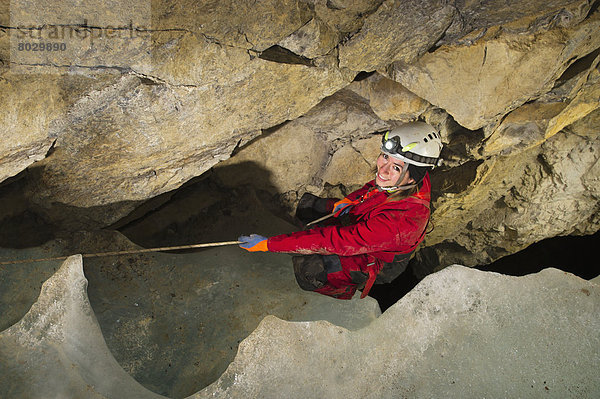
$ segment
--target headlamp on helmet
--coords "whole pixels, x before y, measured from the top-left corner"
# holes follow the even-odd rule
[[[413,122],[405,124],[388,132],[382,137],[382,142],[381,151],[393,157],[401,160],[412,165],[426,167],[434,167],[438,165],[439,157],[442,147],[441,138],[434,128],[426,123],[422,122]]]

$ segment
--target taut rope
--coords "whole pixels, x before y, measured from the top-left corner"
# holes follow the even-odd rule
[[[80,255],[84,258],[88,258],[110,256],[114,256],[143,253],[176,250],[199,248],[222,246],[231,245],[235,245],[243,243],[242,241],[226,241],[224,242],[220,242],[188,245],[165,247],[150,248],[137,250],[128,250],[85,254]],[[0,261],[0,265],[4,265],[50,261],[67,259],[70,256],[50,257],[46,258],[30,259],[7,261]]]

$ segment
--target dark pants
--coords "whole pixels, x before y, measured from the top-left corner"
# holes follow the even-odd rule
[[[295,276],[299,286],[304,290],[317,292],[326,295],[341,299],[349,299],[353,296],[357,289],[363,289],[368,278],[368,274],[358,270],[353,270],[347,271],[343,270],[340,259],[337,255],[324,255],[312,254],[314,255],[296,256],[292,258]]]
[[[292,256],[292,262],[297,283],[304,290],[317,292],[326,295],[341,299],[351,299],[357,289],[362,290],[369,278],[369,274],[359,270],[343,270],[339,255],[324,255],[312,254],[314,255]],[[377,277],[374,283],[388,283],[392,281],[402,273],[407,267],[411,254],[400,254],[395,257],[393,262],[383,264],[381,268],[377,273]]]

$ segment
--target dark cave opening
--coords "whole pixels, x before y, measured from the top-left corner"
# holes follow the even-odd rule
[[[533,244],[521,251],[501,258],[491,264],[476,266],[477,270],[490,271],[513,276],[521,276],[538,272],[545,268],[553,267],[573,274],[587,280],[594,278],[600,274],[600,264],[595,259],[595,249],[600,246],[600,231],[592,235],[578,236],[562,236],[549,238]]]
[[[573,236],[564,236],[549,238],[533,244],[518,252],[501,258],[489,264],[475,266],[476,269],[514,276],[522,276],[538,272],[547,268],[555,268],[570,273],[587,280],[597,277],[600,273],[600,263],[594,260],[596,254],[595,249],[600,248],[600,230],[593,235]],[[420,281],[411,269],[416,265],[416,261],[413,257],[406,271],[389,284],[374,285],[369,295],[377,300],[383,312],[412,290]]]

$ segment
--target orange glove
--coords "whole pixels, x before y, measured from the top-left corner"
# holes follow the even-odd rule
[[[338,217],[345,214],[350,211],[350,210],[355,204],[353,201],[347,198],[345,198],[335,203],[334,204],[333,215],[334,217]]]
[[[250,252],[269,252],[267,245],[268,240],[266,237],[256,234],[252,234],[249,236],[245,236],[243,235],[238,238],[238,241],[243,241],[239,246],[244,249]]]

